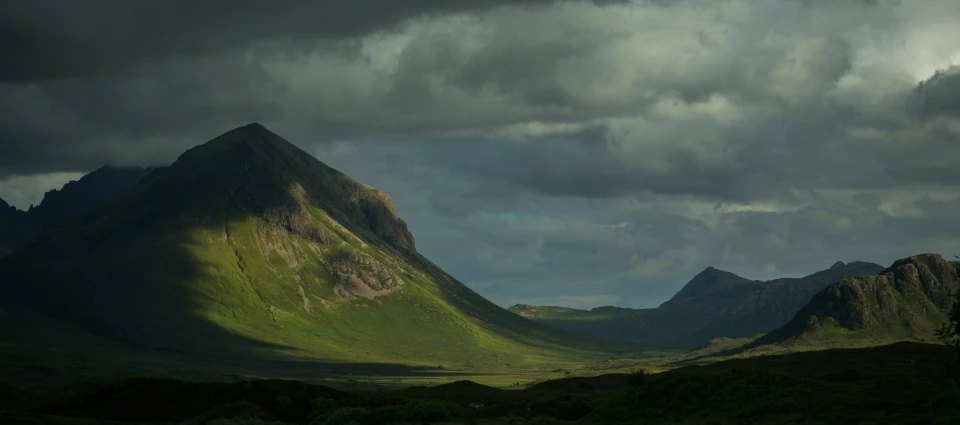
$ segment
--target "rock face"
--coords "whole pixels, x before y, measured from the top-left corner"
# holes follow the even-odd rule
[[[876,264],[864,262],[851,262],[799,278],[778,279],[766,282],[752,281],[724,271],[708,268],[699,274],[669,301],[655,309],[636,309],[613,307],[599,307],[588,311],[568,308],[518,305],[509,310],[528,318],[572,332],[614,341],[691,349],[718,337],[745,338],[760,333],[770,332],[788,321],[819,291],[834,281],[857,276],[868,275],[882,271],[883,267]]]
[[[260,356],[263,351],[354,361],[454,361],[471,363],[526,361],[527,353],[554,353],[592,349],[596,342],[579,339],[516,316],[487,301],[435,266],[415,250],[414,240],[386,194],[329,167],[257,123],[228,132],[181,155],[173,165],[153,171],[129,193],[104,207],[59,226],[0,262],[0,299],[58,320],[96,336],[140,347],[211,355]]]
[[[899,260],[879,274],[837,281],[816,294],[810,302],[800,310],[790,322],[759,340],[758,344],[792,342],[806,342],[873,339],[878,340],[922,340],[932,338],[934,332],[945,321],[955,294],[960,288],[960,277],[958,273],[958,263],[948,261],[936,254],[923,254]]]

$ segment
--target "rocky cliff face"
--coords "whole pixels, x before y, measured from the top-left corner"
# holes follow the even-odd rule
[[[853,339],[876,339],[891,340],[931,338],[935,330],[943,323],[950,308],[954,296],[960,288],[960,277],[958,273],[958,263],[948,261],[936,254],[923,254],[899,260],[880,274],[842,280],[834,283],[815,295],[811,301],[787,324],[761,339],[758,343],[778,343],[790,341],[811,341]]]

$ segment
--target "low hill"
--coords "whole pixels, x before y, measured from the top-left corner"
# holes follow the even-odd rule
[[[386,194],[333,169],[256,123],[230,131],[183,154],[169,167],[156,170],[128,194],[93,214],[86,214],[55,229],[0,262],[0,299],[99,337],[132,347],[201,356],[322,359],[326,361],[387,362],[466,367],[515,365],[600,357],[602,343],[569,335],[512,314],[487,301],[417,253],[414,239]]]
[[[935,331],[946,321],[954,296],[960,289],[960,263],[948,261],[936,254],[923,254],[899,260],[880,274],[841,280],[831,284],[817,294],[788,323],[756,341],[753,346],[772,344],[811,344],[821,346],[867,345],[905,340],[933,340]]]
[[[769,281],[753,281],[711,267],[700,273],[675,296],[658,308],[636,309],[607,306],[584,310],[561,307],[518,305],[511,307],[510,311],[533,320],[571,332],[619,342],[690,349],[701,345],[715,338],[745,338],[760,333],[770,332],[788,321],[819,291],[835,280],[876,273],[883,270],[882,266],[866,262],[854,262],[847,264],[839,263],[828,269],[800,278],[788,278]]]

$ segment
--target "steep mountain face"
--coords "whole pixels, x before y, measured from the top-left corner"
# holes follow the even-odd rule
[[[134,346],[203,355],[275,357],[279,355],[343,361],[475,365],[531,362],[597,355],[590,343],[508,313],[470,290],[416,252],[414,240],[386,193],[365,185],[329,167],[256,123],[233,130],[186,152],[171,166],[156,170],[129,193],[93,215],[88,214],[59,227],[0,262],[0,297],[98,336]]]
[[[24,212],[18,210],[0,199],[0,257],[4,257],[29,242],[33,237],[37,229]]]
[[[109,202],[133,189],[139,181],[148,175],[153,168],[129,167],[117,167],[105,166],[85,175],[78,180],[69,182],[60,189],[56,189],[46,192],[40,204],[30,209],[28,213],[34,221],[44,228],[52,226],[76,215]]]
[[[758,340],[755,345],[779,343],[806,343],[827,344],[876,341],[883,342],[902,340],[929,340],[945,321],[955,295],[960,288],[960,263],[947,261],[937,254],[924,254],[899,260],[880,274],[841,280],[833,283],[818,293],[786,324]]]
[[[699,346],[715,338],[743,338],[775,329],[789,320],[819,291],[836,280],[881,272],[883,267],[872,263],[854,262],[849,264],[835,265],[829,269],[801,278],[787,278],[764,282],[747,280],[734,274],[710,268],[699,274],[669,301],[654,309],[636,309],[613,307],[600,307],[588,311],[567,308],[519,305],[509,308],[512,312],[542,323],[571,332],[613,341],[690,349]]]

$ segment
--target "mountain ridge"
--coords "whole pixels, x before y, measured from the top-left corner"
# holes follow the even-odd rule
[[[28,244],[48,230],[76,217],[109,203],[133,189],[142,179],[153,171],[156,167],[115,167],[106,165],[83,176],[79,179],[70,181],[60,188],[47,191],[39,205],[32,205],[25,212],[10,206],[0,198],[0,257],[5,256]]]
[[[840,267],[833,267],[799,278],[785,278],[768,281],[751,281],[728,272],[722,272],[710,267],[690,281],[697,285],[685,285],[684,296],[675,296],[658,308],[636,309],[613,307],[599,307],[589,310],[554,307],[519,305],[509,308],[514,313],[570,332],[598,337],[613,341],[688,349],[697,347],[715,338],[724,337],[737,339],[771,331],[790,320],[819,290],[835,280],[883,271],[884,267],[872,263],[856,261]],[[704,279],[712,275],[726,280],[717,286]]]

